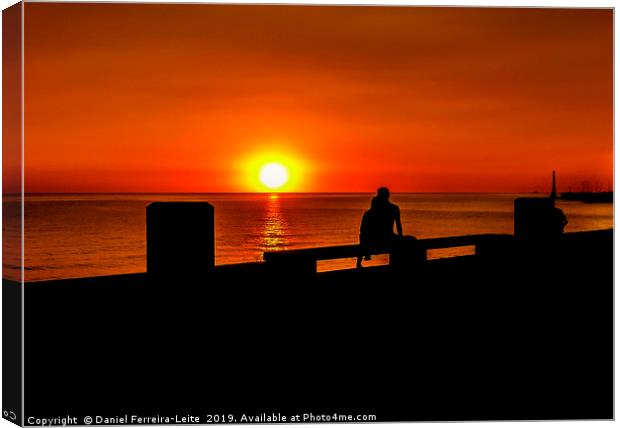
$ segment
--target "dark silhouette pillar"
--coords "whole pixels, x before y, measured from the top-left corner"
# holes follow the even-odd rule
[[[148,205],[146,209],[147,219],[147,273],[151,275],[171,277],[197,277],[205,275],[214,270],[215,263],[214,224],[214,209],[212,205],[206,202],[155,202]]]
[[[522,240],[534,240],[547,239],[553,235],[553,211],[555,207],[553,198],[517,198],[514,202],[514,233],[516,238]]]
[[[418,243],[416,238],[409,236],[405,236],[393,242],[393,248],[389,256],[389,264],[393,269],[400,270],[406,270],[423,265],[426,261],[427,257],[427,251]]]

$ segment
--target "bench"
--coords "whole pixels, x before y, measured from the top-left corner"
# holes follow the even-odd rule
[[[353,258],[367,254],[372,255],[389,254],[389,264],[392,268],[399,269],[411,268],[427,261],[427,251],[431,249],[449,248],[467,246],[475,246],[476,256],[482,253],[489,243],[496,242],[501,239],[506,239],[507,235],[483,234],[485,235],[475,235],[417,240],[412,237],[406,237],[388,244],[372,246],[362,249],[360,245],[347,245],[264,252],[263,258],[268,267],[278,271],[306,274],[315,274],[317,270],[317,261],[329,260],[345,258]]]

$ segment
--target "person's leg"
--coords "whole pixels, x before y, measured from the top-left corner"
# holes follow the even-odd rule
[[[368,253],[368,243],[360,239],[360,243],[359,248],[360,252],[357,258],[357,265],[356,263],[357,268],[361,268],[362,266],[362,259],[366,260],[366,261],[371,259],[369,254]]]

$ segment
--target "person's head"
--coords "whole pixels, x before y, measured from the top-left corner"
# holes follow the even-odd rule
[[[379,206],[381,201],[380,200],[377,196],[376,196],[372,198],[371,203],[371,209],[374,209],[378,207]]]
[[[383,201],[385,201],[389,200],[390,192],[388,188],[386,187],[381,187],[377,189],[377,198],[378,198]]]

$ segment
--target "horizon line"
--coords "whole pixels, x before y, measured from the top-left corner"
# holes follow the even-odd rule
[[[309,195],[314,194],[358,194],[362,195],[375,193],[375,191],[317,191],[305,192],[301,191],[295,192],[271,192],[229,191],[179,192],[143,192],[139,191],[117,192],[38,192],[10,193],[12,192],[3,193],[3,196],[38,195],[184,195],[197,195],[214,194],[229,195],[233,194],[246,195],[250,194],[255,195],[296,195],[305,194]],[[488,194],[547,194],[547,191],[518,191],[514,190],[512,191],[391,191],[391,194]],[[609,190],[608,192],[613,192],[613,190]],[[558,192],[562,194],[567,192]]]

